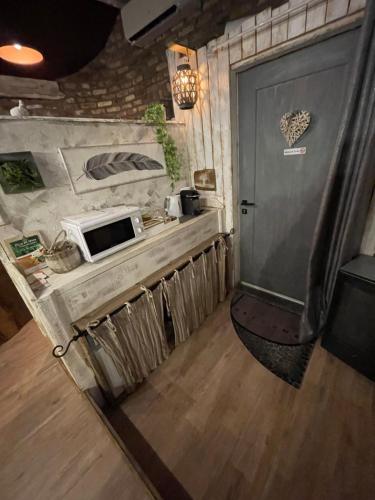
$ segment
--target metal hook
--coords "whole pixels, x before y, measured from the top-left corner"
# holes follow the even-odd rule
[[[61,345],[57,345],[53,348],[52,355],[56,358],[60,358],[64,356],[68,351],[72,343],[78,340],[78,339],[87,335],[87,331],[83,331],[78,333],[71,338],[65,347]]]

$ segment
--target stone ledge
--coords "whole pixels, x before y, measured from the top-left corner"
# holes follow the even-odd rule
[[[37,99],[58,100],[64,98],[66,95],[61,92],[57,82],[46,80],[0,75],[0,96],[10,98],[26,98]]]
[[[61,117],[39,116],[30,116],[22,118],[19,118],[6,115],[0,115],[0,121],[18,121],[22,122],[27,121],[44,121],[52,123],[59,122],[89,123],[121,123],[128,124],[145,125],[144,120],[134,120],[111,118],[98,118],[68,117]],[[185,125],[185,123],[174,120],[170,120],[165,123],[168,125]]]

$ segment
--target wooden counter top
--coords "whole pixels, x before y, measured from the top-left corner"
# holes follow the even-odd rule
[[[86,262],[77,268],[68,273],[60,274],[53,273],[49,278],[50,286],[37,292],[36,295],[37,300],[45,300],[54,292],[60,293],[65,292],[79,284],[94,277],[106,272],[114,267],[119,265],[153,248],[168,245],[168,240],[184,233],[189,228],[195,225],[207,222],[211,219],[216,218],[219,216],[217,208],[212,210],[206,210],[200,215],[178,225],[174,225],[169,229],[167,228],[159,234],[155,235],[111,255],[95,263],[90,263]]]

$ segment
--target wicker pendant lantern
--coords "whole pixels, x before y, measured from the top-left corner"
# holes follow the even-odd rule
[[[177,71],[172,81],[172,90],[173,96],[180,109],[184,110],[193,108],[198,98],[198,75],[196,71],[192,70],[190,64],[186,63],[177,66]]]

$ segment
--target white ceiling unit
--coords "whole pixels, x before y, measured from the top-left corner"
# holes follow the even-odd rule
[[[130,43],[139,46],[143,47],[147,45],[171,26],[177,24],[180,19],[190,14],[201,6],[201,0],[130,0],[121,10],[122,20],[125,36]]]

